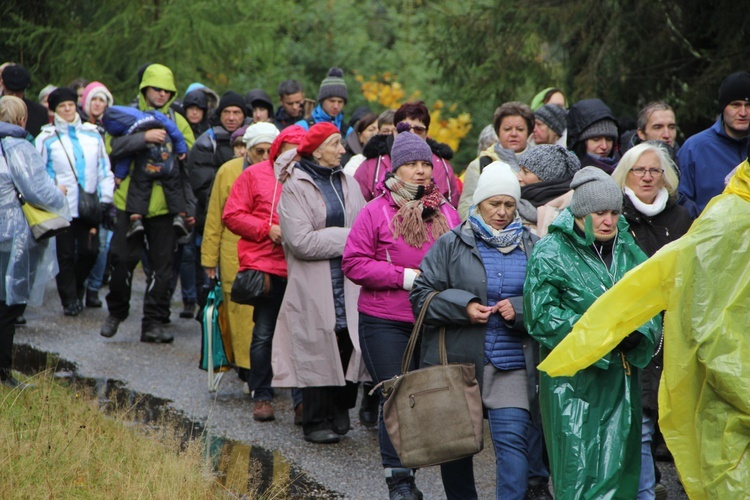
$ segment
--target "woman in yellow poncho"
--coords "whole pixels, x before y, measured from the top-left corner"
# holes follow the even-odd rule
[[[667,246],[629,274],[594,304],[539,368],[552,376],[568,376],[595,362],[635,328],[660,311],[665,309],[664,352],[664,371],[659,394],[660,425],[686,491],[691,499],[714,499],[746,498],[750,482],[750,335],[750,266],[747,259],[750,246],[750,166],[746,160],[739,167],[722,195],[714,198],[685,236]]]

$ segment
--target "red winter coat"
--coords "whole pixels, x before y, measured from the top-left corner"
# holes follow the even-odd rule
[[[274,174],[273,165],[270,161],[264,161],[247,167],[235,182],[225,205],[222,221],[230,231],[240,236],[238,251],[240,270],[253,269],[265,272],[285,278],[287,277],[287,267],[282,246],[273,243],[269,237],[270,226],[280,224],[277,209],[283,186],[277,180]]]

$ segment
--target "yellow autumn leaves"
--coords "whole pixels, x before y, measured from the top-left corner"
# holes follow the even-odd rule
[[[442,100],[436,100],[432,105],[430,112],[431,121],[428,134],[432,138],[439,142],[447,144],[456,152],[461,141],[471,129],[471,113],[462,113],[455,115],[457,103],[446,107]],[[387,109],[396,109],[406,102],[417,100],[422,94],[418,91],[414,91],[406,98],[406,92],[395,75],[390,72],[385,72],[380,75],[371,75],[367,80],[360,74],[356,74],[356,80],[360,83],[362,94],[368,102],[376,103]]]

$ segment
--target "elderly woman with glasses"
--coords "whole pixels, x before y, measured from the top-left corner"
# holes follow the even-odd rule
[[[631,232],[640,248],[650,257],[663,246],[679,238],[687,232],[692,222],[689,211],[677,202],[678,194],[677,190],[679,178],[664,144],[656,142],[644,142],[630,149],[622,158],[612,177],[624,192],[623,215],[629,224]],[[658,395],[659,383],[663,369],[663,349],[658,349],[649,365],[644,369],[642,377],[643,391],[642,403],[643,407],[642,427],[641,473],[638,498],[653,498],[656,483],[655,466],[651,450],[651,445],[658,416]]]
[[[423,101],[412,103],[405,103],[395,112],[394,123],[398,132],[411,131],[429,144],[432,154],[432,162],[433,167],[432,178],[443,196],[450,204],[457,208],[461,194],[457,179],[449,161],[453,156],[453,151],[447,144],[439,143],[427,136],[430,123],[430,114]],[[370,201],[385,192],[384,180],[387,173],[392,171],[391,156],[391,151],[395,137],[391,135],[374,135],[363,148],[363,153],[366,159],[357,170],[354,177],[358,182],[366,201]]]

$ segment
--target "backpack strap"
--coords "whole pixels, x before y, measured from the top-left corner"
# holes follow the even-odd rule
[[[479,159],[479,166],[480,176],[484,168],[485,168],[494,161],[493,160],[490,156],[480,156]]]

